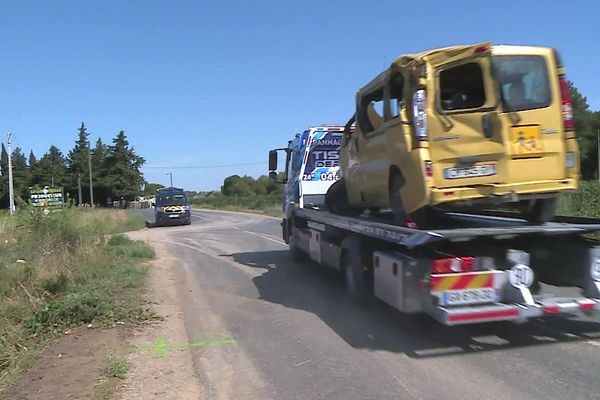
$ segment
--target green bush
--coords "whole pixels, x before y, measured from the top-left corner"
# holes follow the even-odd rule
[[[562,195],[559,202],[558,214],[572,216],[584,216],[600,218],[600,183],[593,181],[582,181],[577,192]]]
[[[63,271],[58,274],[45,279],[41,283],[41,287],[47,292],[51,294],[57,294],[67,292],[68,288],[69,290],[70,282],[68,276]]]

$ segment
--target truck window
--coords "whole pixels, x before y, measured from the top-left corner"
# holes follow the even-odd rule
[[[485,104],[486,98],[485,94],[483,72],[481,67],[477,62],[472,62],[443,70],[440,74],[440,96],[442,109],[450,111],[479,108]]]
[[[159,194],[155,203],[160,206],[179,205],[187,204],[187,196],[183,193],[172,193],[168,194]]]
[[[524,110],[548,107],[551,101],[551,95],[546,60],[541,56],[494,56],[492,61],[496,77],[499,81],[502,96],[505,107],[508,111],[520,111]]]

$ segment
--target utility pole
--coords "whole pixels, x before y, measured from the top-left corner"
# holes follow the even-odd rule
[[[91,208],[94,208],[93,186],[92,179],[92,173],[91,152],[91,145],[89,141],[88,142],[88,157],[89,177],[89,182],[90,200]]]
[[[11,215],[15,212],[14,196],[13,180],[12,167],[12,150],[11,145],[13,136],[10,131],[8,134],[7,146],[8,144],[8,164],[9,186],[9,211]]]
[[[81,176],[79,172],[78,175],[78,197],[79,202],[78,204],[80,208],[82,205],[82,197],[81,180]]]
[[[170,176],[170,187],[173,187],[173,176],[172,172],[170,172],[165,175],[168,175]]]

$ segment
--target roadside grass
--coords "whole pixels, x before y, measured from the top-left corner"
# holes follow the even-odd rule
[[[155,256],[153,250],[143,243],[130,240],[126,236],[115,233],[143,227],[143,219],[139,215],[119,210],[97,210],[67,209],[44,216],[36,210],[26,209],[13,216],[0,216],[0,389],[14,380],[22,370],[31,364],[38,349],[69,326],[92,323],[96,326],[113,326],[118,322],[139,322],[156,316],[144,306],[141,290],[148,269],[141,263]]]
[[[127,360],[123,358],[114,355],[113,352],[109,350],[107,354],[108,365],[105,371],[105,374],[110,377],[115,378],[122,380],[125,379],[129,366]]]

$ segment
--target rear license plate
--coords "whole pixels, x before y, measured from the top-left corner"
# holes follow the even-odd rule
[[[459,305],[467,305],[496,302],[496,294],[494,288],[481,288],[479,289],[469,289],[463,290],[445,291],[441,293],[440,301],[440,305],[444,306]]]
[[[543,151],[543,141],[541,137],[540,129],[538,125],[534,125],[530,126],[517,126],[511,128],[511,135],[513,156],[529,156],[541,154]]]
[[[496,166],[493,164],[488,164],[486,165],[478,165],[469,167],[449,168],[444,169],[444,175],[445,179],[455,179],[475,177],[490,176],[496,174]]]

